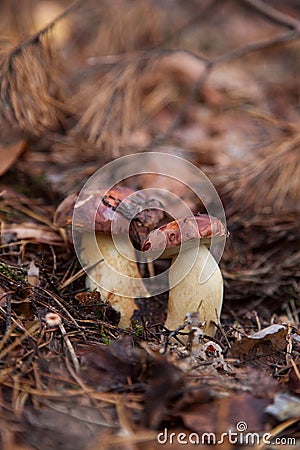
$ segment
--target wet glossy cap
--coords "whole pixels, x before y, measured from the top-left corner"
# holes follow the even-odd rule
[[[142,251],[151,251],[156,252],[163,251],[159,258],[168,258],[178,253],[181,247],[186,248],[190,248],[194,245],[199,245],[199,240],[201,245],[209,245],[212,238],[226,238],[227,232],[225,227],[220,220],[212,216],[204,214],[201,215],[189,217],[170,222],[150,232],[142,247]]]
[[[114,221],[114,232],[124,233],[128,228],[128,220],[133,217],[133,221],[136,225],[135,230],[141,235],[146,235],[159,224],[164,216],[164,212],[161,208],[161,204],[156,199],[149,199],[142,193],[138,193],[133,197],[122,203],[128,197],[136,192],[129,187],[115,187],[109,191],[101,190],[88,190],[79,196],[81,200],[77,201],[78,195],[74,194],[69,195],[58,207],[54,216],[54,224],[60,227],[65,227],[72,224],[75,226],[91,231],[110,233],[112,221]],[[118,211],[116,210],[120,204]]]

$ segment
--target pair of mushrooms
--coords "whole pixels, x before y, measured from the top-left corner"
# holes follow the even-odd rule
[[[131,197],[134,191],[125,187],[116,187],[107,192],[96,190],[87,192],[78,200],[76,194],[69,195],[59,206],[55,214],[54,223],[61,228],[73,223],[73,228],[81,230],[80,258],[89,269],[86,284],[87,288],[100,291],[102,298],[109,302],[121,315],[120,326],[128,327],[135,308],[134,298],[150,296],[140,277],[133,246],[125,243],[126,257],[119,252],[114,242],[111,230],[113,224],[113,236],[130,236],[131,241],[140,245],[141,251],[149,255],[160,253],[160,258],[173,258],[169,274],[169,284],[171,288],[169,292],[168,313],[165,326],[172,331],[182,325],[188,312],[199,311],[200,318],[204,323],[204,333],[213,336],[221,311],[223,296],[223,282],[221,272],[217,263],[208,248],[212,239],[225,239],[227,234],[224,225],[216,218],[203,214],[174,221],[170,221],[163,211],[158,201],[147,199],[142,192]]]

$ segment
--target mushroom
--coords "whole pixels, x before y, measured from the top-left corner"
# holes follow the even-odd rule
[[[170,222],[150,232],[142,247],[143,252],[160,252],[160,258],[173,258],[169,274],[169,287],[170,287],[167,319],[165,325],[169,330],[174,330],[183,324],[188,312],[199,311],[200,318],[204,323],[204,333],[210,336],[214,336],[216,328],[215,324],[220,316],[223,298],[223,282],[222,275],[217,263],[208,247],[213,238],[220,239],[225,239],[227,234],[225,227],[217,218],[203,214]]]
[[[128,238],[128,229],[134,237],[139,239],[160,223],[163,216],[163,211],[157,208],[158,204],[155,200],[150,201],[141,193],[135,194],[139,197],[137,202],[127,198],[136,192],[126,187],[116,187],[108,191],[100,190],[86,190],[78,198],[77,194],[70,194],[57,208],[54,218],[54,225],[62,227],[72,224],[76,250],[79,234],[79,249],[77,253],[80,260],[87,269],[86,287],[100,292],[102,298],[110,303],[121,314],[120,326],[128,327],[135,308],[134,297],[149,297],[148,292],[141,279],[135,257],[135,251]],[[112,234],[112,224],[114,235],[121,239],[122,249],[126,249],[126,255],[120,253],[114,242]],[[131,222],[137,226],[130,226],[129,218],[135,216]],[[149,207],[157,209],[150,209],[151,213],[147,214]],[[147,218],[148,222],[144,223],[143,218]]]

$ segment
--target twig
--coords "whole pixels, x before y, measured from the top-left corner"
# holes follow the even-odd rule
[[[169,330],[165,328],[165,329],[163,333],[165,334],[169,333],[168,334],[165,341],[163,345],[163,348],[161,353],[164,354],[166,353],[168,345],[172,337],[173,337],[182,345],[186,345],[178,338],[177,334],[179,334],[181,330],[182,330],[188,326],[191,322],[192,321],[188,320],[185,322],[176,329],[172,331]],[[184,333],[185,335],[190,333]]]
[[[295,373],[298,379],[299,382],[300,380],[300,372],[298,368],[298,367],[293,359],[290,359],[291,364],[293,367]]]
[[[219,1],[220,0],[212,0],[209,5],[205,5],[203,9],[200,9],[200,11],[192,17],[192,19],[175,30],[174,30],[172,26],[172,31],[167,34],[167,35],[159,45],[158,43],[158,47],[161,47],[170,42],[174,39],[172,38],[178,38],[184,31],[189,29],[192,26],[199,22],[204,22],[208,20],[209,15],[215,13],[215,8],[216,8]]]
[[[188,110],[201,86],[204,84],[212,70],[217,66],[221,64],[224,64],[254,52],[263,50],[299,39],[300,35],[300,27],[296,29],[293,27],[292,31],[289,31],[278,36],[252,43],[247,44],[237,48],[211,60],[206,56],[201,56],[189,51],[181,50],[164,50],[165,54],[170,54],[178,52],[186,53],[205,64],[205,68],[204,72],[201,76],[192,86],[187,99],[176,116],[175,119],[165,134],[159,140],[163,140],[169,137],[183,121],[188,111]]]
[[[64,340],[68,349],[70,355],[75,369],[76,373],[79,373],[80,368],[77,356],[70,340],[62,323],[61,323],[58,325],[61,332]]]
[[[17,328],[17,324],[14,322],[9,331],[4,334],[3,337],[0,342],[0,352],[2,349],[9,339],[12,332]],[[1,311],[2,307],[0,310]]]
[[[48,294],[63,310],[70,319],[75,326],[79,329],[81,329],[80,325],[78,323],[71,314],[68,310],[63,304],[60,299],[57,298],[57,294],[56,296],[53,292],[50,292],[49,290],[39,287],[37,290]]]
[[[235,49],[216,58],[212,61],[212,65],[215,66],[221,64],[227,63],[233,60],[237,59],[250,53],[258,51],[267,49],[275,46],[281,44],[293,41],[294,40],[299,39],[300,35],[300,30],[293,30],[271,38],[248,44],[242,46]]]
[[[242,0],[243,2],[252,7],[258,11],[264,16],[268,19],[276,23],[284,26],[290,28],[300,31],[300,21],[282,12],[271,6],[266,4],[260,0]]]
[[[269,430],[269,435],[271,435],[273,439],[279,434],[281,433],[289,427],[298,422],[299,422],[299,417],[295,418],[294,418],[286,420],[285,422],[281,423],[273,428],[274,429]],[[264,448],[268,448],[265,446],[267,445],[262,439],[261,442],[252,449],[255,450],[260,450]]]
[[[6,319],[6,333],[8,333],[10,329],[12,324],[11,315],[12,311],[11,304],[11,296],[10,294],[6,294],[6,310],[7,314]]]
[[[11,59],[17,55],[17,54],[22,52],[25,48],[30,46],[40,41],[41,37],[42,37],[48,33],[57,23],[59,21],[66,17],[67,15],[80,6],[83,2],[83,0],[77,0],[73,3],[53,20],[43,28],[36,33],[32,35],[26,40],[24,41],[18,46],[10,53],[9,58]]]
[[[27,216],[32,218],[48,226],[48,227],[57,231],[57,228],[50,220],[36,212],[26,206],[19,204],[17,206],[16,204],[16,209],[21,212]]]
[[[6,307],[6,332],[10,329],[12,324],[11,313],[12,312],[11,307],[11,294],[15,293],[13,292],[15,291],[9,291],[0,296],[0,301],[4,298],[6,297],[7,298]]]
[[[124,66],[126,64],[137,62],[137,61],[154,63],[155,61],[167,56],[175,54],[182,53],[186,54],[205,64],[211,64],[211,59],[207,56],[188,49],[183,49],[161,48],[157,47],[146,51],[144,50],[139,50],[125,54],[123,53],[104,56],[94,57],[88,60],[89,64],[97,67],[99,64],[100,68],[103,64],[117,65],[119,64]]]
[[[65,289],[65,288],[78,279],[84,275],[85,275],[88,268],[83,268],[78,271],[78,272],[71,276],[65,281],[61,284],[59,285],[58,289],[61,290]]]

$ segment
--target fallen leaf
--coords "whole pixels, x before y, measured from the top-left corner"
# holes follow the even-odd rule
[[[59,233],[55,231],[44,225],[36,224],[32,222],[24,222],[20,224],[13,223],[9,224],[2,221],[0,226],[2,244],[7,244],[14,241],[21,240],[32,240],[36,242],[41,243],[52,245],[61,245],[62,241]]]
[[[131,378],[133,382],[138,381],[146,364],[147,354],[143,349],[132,347],[131,338],[125,337],[125,338],[115,341],[110,346],[102,345],[85,350],[79,355],[82,362],[80,373],[83,379],[89,384],[97,387],[97,389],[108,390],[114,389],[128,384],[128,378]]]
[[[21,154],[25,151],[27,144],[28,143],[24,140],[19,140],[11,144],[3,145],[0,144],[0,176],[1,176],[10,169],[10,168],[17,160]]]
[[[178,395],[179,391],[183,384],[183,373],[172,364],[171,364],[163,357],[160,355],[151,361],[151,365],[150,369],[151,377],[149,381],[149,391],[146,397],[145,402],[144,425],[148,428],[154,429],[158,428],[164,415],[165,415],[167,407],[171,399]]]
[[[274,324],[249,336],[245,336],[240,340],[235,342],[232,346],[230,352],[235,357],[239,357],[243,361],[249,361],[268,356],[274,353],[282,352],[286,349],[287,343],[286,337],[287,337],[288,330],[286,326]]]
[[[280,393],[275,396],[273,404],[269,405],[265,408],[265,412],[274,416],[277,420],[282,421],[288,420],[288,419],[300,417],[300,399],[287,393]]]

